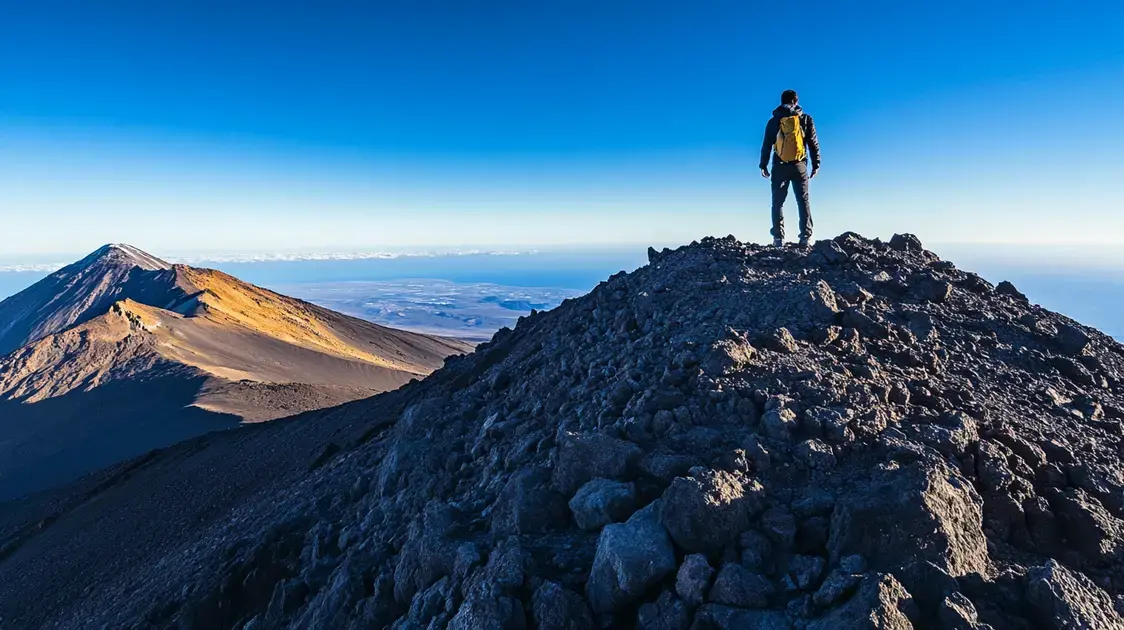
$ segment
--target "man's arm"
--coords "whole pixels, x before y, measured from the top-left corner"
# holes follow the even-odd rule
[[[805,114],[806,127],[805,132],[805,143],[811,159],[813,171],[818,171],[820,167],[820,147],[813,119],[810,115]]]
[[[778,124],[775,118],[771,118],[766,126],[760,156],[760,161],[759,168],[764,171],[768,169],[770,156],[774,146],[778,129]]]

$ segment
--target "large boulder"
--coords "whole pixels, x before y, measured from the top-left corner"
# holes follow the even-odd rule
[[[563,496],[549,486],[549,473],[543,469],[524,469],[512,475],[501,492],[492,513],[492,526],[495,533],[501,536],[516,534],[543,533],[549,530],[558,528],[566,522],[566,504]]]
[[[656,601],[642,605],[638,610],[636,628],[640,630],[688,630],[690,623],[690,611],[685,603],[676,597],[669,591],[664,591]]]
[[[624,521],[635,509],[636,495],[634,484],[619,482],[598,478],[584,484],[568,504],[579,527],[588,531],[595,531],[610,523]]]
[[[660,517],[669,534],[678,546],[690,552],[719,552],[748,527],[750,517],[761,509],[765,490],[756,480],[748,479],[743,474],[717,470],[696,470],[691,477],[677,477],[665,492],[661,502]]]
[[[532,601],[534,620],[540,630],[592,630],[595,626],[588,607],[580,595],[563,587],[556,582],[544,581],[534,592]]]
[[[560,446],[553,474],[553,484],[564,496],[570,496],[584,484],[596,478],[619,480],[630,475],[643,453],[636,444],[602,434],[581,434],[567,433],[560,439]]]
[[[1124,546],[1124,522],[1114,516],[1092,495],[1077,488],[1070,488],[1063,491],[1051,493],[1051,505],[1059,515],[1070,543],[1092,561],[1099,562],[1109,562],[1120,557]]]
[[[1026,575],[1026,598],[1037,617],[1046,627],[1061,630],[1079,629],[1092,630],[1124,630],[1124,622],[1116,611],[1108,595],[1082,574],[1067,569],[1051,559],[1046,565],[1033,568]]]
[[[1076,326],[1068,324],[1064,324],[1059,326],[1056,334],[1054,340],[1059,349],[1066,354],[1075,355],[1081,355],[1089,345],[1091,340],[1088,334]]]
[[[807,630],[910,630],[914,627],[912,621],[918,617],[919,613],[909,593],[891,574],[868,574],[859,586],[857,592],[841,606],[806,625]]]
[[[518,599],[506,596],[491,597],[477,591],[470,594],[461,605],[457,613],[448,624],[448,630],[521,630],[527,626],[522,606]]]
[[[700,367],[704,373],[716,377],[724,376],[745,368],[753,361],[756,355],[756,349],[747,341],[743,339],[724,339],[714,343],[702,362]]]
[[[744,608],[767,608],[769,597],[773,595],[774,589],[770,581],[766,578],[750,571],[739,564],[727,563],[721,569],[710,592],[709,598],[711,602]]]
[[[833,514],[828,548],[834,561],[849,554],[859,554],[871,560],[873,569],[885,571],[900,571],[902,567],[917,563],[930,562],[948,575],[956,577],[970,573],[985,573],[988,560],[987,544],[982,529],[982,500],[968,481],[941,461],[927,459],[899,469],[883,471],[873,482],[855,488],[853,492],[839,501]]]
[[[659,518],[660,504],[658,500],[637,512],[625,523],[607,525],[600,534],[594,559],[586,587],[587,598],[593,611],[597,613],[611,612],[640,598],[648,588],[676,569],[675,553],[670,539]]]
[[[714,571],[703,554],[692,554],[685,557],[677,573],[676,580],[676,591],[680,598],[690,604],[695,605],[703,603],[709,583]]]

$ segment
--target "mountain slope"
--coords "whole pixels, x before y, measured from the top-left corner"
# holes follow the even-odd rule
[[[13,318],[5,322],[6,340],[23,344],[0,359],[0,498],[37,489],[194,434],[240,421],[262,421],[332,405],[393,389],[440,366],[447,355],[468,350],[469,344],[381,327],[247,284],[221,272],[165,263],[128,245],[107,246],[0,304],[0,313]],[[166,418],[166,436],[156,427],[132,436],[126,430],[130,422],[145,423],[155,416]],[[95,390],[108,387],[146,401],[146,405],[107,401]],[[119,441],[110,448],[90,449],[90,439],[109,443],[98,427],[120,427],[112,432]]]
[[[170,277],[171,265],[128,245],[110,244],[97,250],[81,260],[63,268],[27,289],[0,302],[0,357],[30,342],[102,314],[116,301],[127,298],[162,306],[183,296]]]
[[[806,251],[770,249],[721,238],[651,254],[649,266],[610,278],[588,295],[530,317],[418,383],[342,407],[196,439],[99,473],[58,491],[0,506],[0,617],[6,627],[357,628],[859,628],[1121,628],[1114,602],[1124,593],[1124,438],[1124,345],[1030,303],[1010,284],[994,286],[922,249],[915,237],[899,236],[887,243],[847,234]]]

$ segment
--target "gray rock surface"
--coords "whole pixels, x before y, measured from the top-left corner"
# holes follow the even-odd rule
[[[770,597],[775,590],[771,582],[765,577],[750,571],[739,564],[727,563],[719,571],[709,595],[709,601],[741,608],[766,608]]]
[[[764,492],[761,484],[742,475],[719,470],[700,470],[690,476],[676,478],[664,493],[660,513],[664,525],[674,541],[685,550],[699,552],[714,552],[720,550],[748,526],[750,516],[760,510]]]
[[[1109,596],[1086,577],[1069,570],[1052,560],[1045,565],[1030,569],[1026,577],[1026,596],[1031,608],[1038,614],[1038,619],[1048,627],[1058,629],[1119,630],[1124,627],[1124,622],[1115,609]]]
[[[671,541],[659,520],[659,502],[656,502],[637,512],[626,523],[608,525],[601,532],[585,592],[594,613],[610,612],[641,597],[646,590],[676,568],[675,556]]]
[[[833,515],[829,548],[836,559],[856,552],[872,560],[874,568],[889,571],[918,560],[930,561],[954,577],[973,572],[985,572],[988,561],[988,551],[982,527],[982,500],[967,480],[939,460],[931,459],[885,475],[871,485],[858,489],[839,503]]]
[[[635,507],[636,499],[635,486],[631,483],[616,482],[599,478],[586,483],[569,502],[569,506],[579,527],[589,531],[595,531],[610,523],[623,521],[631,515]]]
[[[676,578],[676,592],[680,598],[690,604],[697,605],[704,602],[714,571],[703,554],[692,554],[685,557],[678,571]]]
[[[914,628],[913,621],[921,617],[911,596],[892,575],[873,573],[867,575],[862,581],[854,595],[841,606],[807,624],[807,630],[869,629],[874,630],[909,630]]]

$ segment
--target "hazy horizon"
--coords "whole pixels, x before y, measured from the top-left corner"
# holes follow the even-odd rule
[[[455,253],[439,249],[410,251],[337,253],[203,254],[171,256],[158,252],[148,252],[174,261],[217,268],[243,280],[383,324],[429,333],[455,334],[475,339],[486,338],[491,330],[511,323],[530,308],[508,308],[505,314],[493,308],[497,302],[527,301],[511,297],[529,293],[538,310],[555,305],[561,296],[580,295],[617,271],[629,271],[646,264],[646,246],[588,247],[580,248],[549,247],[508,250],[465,250]],[[1035,302],[1124,340],[1124,320],[1118,309],[1124,302],[1124,261],[1117,250],[1058,246],[990,246],[929,243],[925,245],[963,269],[977,272],[994,283],[1010,280]],[[27,287],[58,267],[83,257],[85,252],[34,271],[17,272],[0,263],[0,300]],[[435,293],[420,300],[429,303],[441,295],[457,295],[452,318],[438,306],[423,314],[413,303],[420,298],[408,281],[421,281]],[[404,308],[412,314],[395,317]]]

